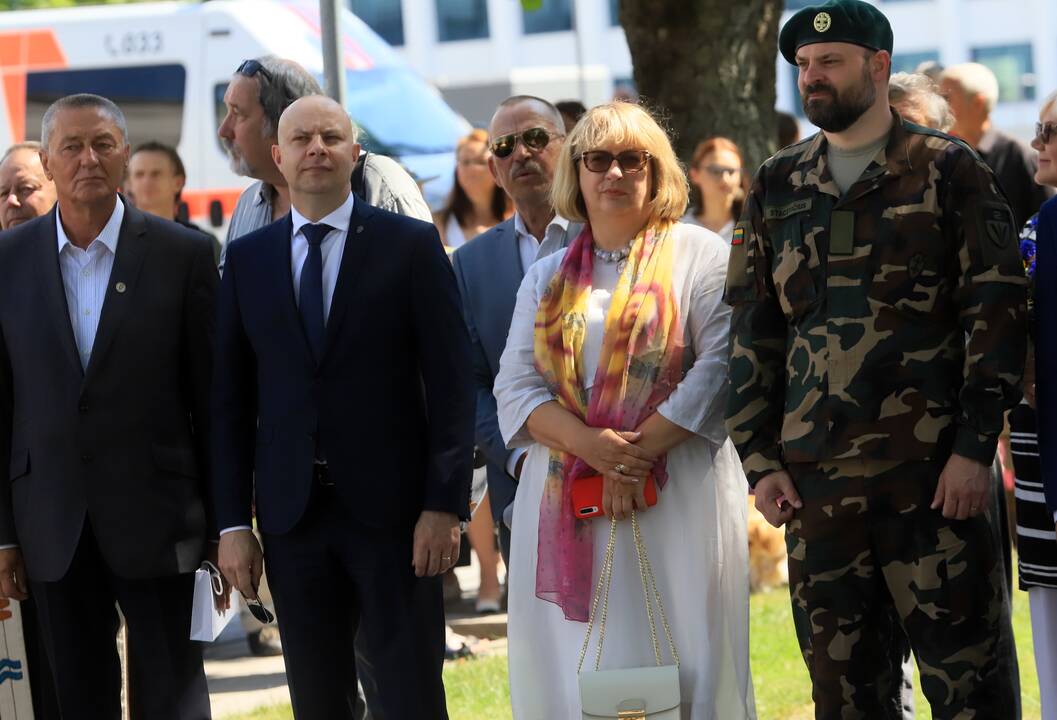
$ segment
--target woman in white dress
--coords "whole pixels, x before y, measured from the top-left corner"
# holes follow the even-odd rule
[[[645,110],[627,102],[592,108],[569,135],[560,157],[553,192],[556,213],[588,224],[566,252],[537,262],[523,280],[495,387],[501,432],[510,447],[529,447],[515,502],[509,592],[509,671],[514,720],[572,719],[581,717],[577,666],[591,598],[611,527],[607,517],[580,521],[573,516],[570,492],[575,478],[603,474],[602,508],[619,521],[602,669],[653,666],[654,659],[629,515],[635,508],[680,659],[681,717],[685,720],[736,720],[755,717],[748,653],[747,485],[723,424],[730,311],[722,301],[729,245],[711,231],[677,223],[687,203],[687,182],[665,133]],[[648,474],[660,485],[657,504],[645,510],[644,490]]]

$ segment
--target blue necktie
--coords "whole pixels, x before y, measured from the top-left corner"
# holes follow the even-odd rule
[[[307,224],[300,228],[308,243],[308,253],[301,272],[299,290],[299,308],[304,330],[316,362],[321,362],[325,335],[322,269],[323,264],[322,260],[321,245],[327,234],[335,228],[325,224]]]

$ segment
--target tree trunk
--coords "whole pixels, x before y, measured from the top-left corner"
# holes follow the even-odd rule
[[[747,170],[752,171],[776,150],[775,83],[778,26],[784,0],[620,0],[620,17],[632,58],[636,86],[646,105],[667,119],[678,156],[688,162],[698,142],[719,134],[734,140],[741,149]]]

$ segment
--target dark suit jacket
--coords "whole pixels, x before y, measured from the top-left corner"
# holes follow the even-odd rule
[[[1046,202],[1041,209],[1036,231],[1037,253],[1035,276],[1035,303],[1036,377],[1039,459],[1047,506],[1051,513],[1057,512],[1057,378],[1055,374],[1057,370],[1057,197]]]
[[[289,216],[230,243],[219,299],[214,387],[214,477],[219,528],[250,524],[254,489],[259,529],[268,534],[283,534],[293,528],[305,511],[310,494],[317,439],[350,520],[378,528],[410,529],[422,510],[447,511],[467,518],[473,453],[473,404],[469,344],[459,311],[458,295],[450,265],[435,229],[429,224],[378,209],[356,200],[326,327],[324,356],[318,367],[313,360],[295,301],[291,272],[291,221]]]
[[[978,152],[987,165],[994,171],[997,180],[1013,211],[1018,228],[1023,226],[1039,209],[1046,200],[1053,195],[1053,190],[1047,186],[1040,185],[1035,182],[1034,176],[1038,166],[1036,153],[1016,139],[992,128],[981,139],[977,148]]]
[[[473,347],[473,365],[476,394],[476,444],[487,457],[487,475],[490,504],[494,519],[499,522],[505,509],[513,500],[518,483],[505,471],[509,454],[498,427],[496,399],[493,394],[494,380],[499,371],[500,359],[506,343],[519,288],[526,270],[522,265],[513,218],[509,218],[455,250],[453,264],[463,305],[463,312]],[[565,244],[579,232],[580,225],[571,223]]]
[[[193,571],[201,561],[207,534],[212,526],[208,488],[208,411],[215,295],[218,279],[209,242],[199,234],[126,205],[116,253],[88,368],[82,370],[70,322],[58,258],[55,210],[0,235],[0,466],[7,474],[0,493],[0,544],[19,543],[31,578],[38,581],[56,581],[66,573],[87,519],[106,562],[117,575],[130,578],[158,577]]]

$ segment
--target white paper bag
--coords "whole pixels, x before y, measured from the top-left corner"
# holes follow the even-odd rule
[[[214,641],[233,618],[239,614],[237,593],[231,593],[231,606],[225,611],[217,611],[214,598],[222,593],[223,586],[219,570],[211,563],[206,560],[196,572],[195,577],[190,639],[208,642]]]

